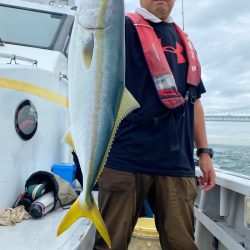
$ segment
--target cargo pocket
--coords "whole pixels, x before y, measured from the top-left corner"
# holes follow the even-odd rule
[[[176,178],[176,182],[175,183],[178,196],[178,197],[184,201],[190,201],[194,202],[194,201],[196,197],[196,182],[194,177],[178,177],[180,178]]]
[[[135,203],[134,197],[135,195],[135,178],[134,174],[126,172],[114,170],[106,167],[103,171],[100,177],[99,182],[99,193],[98,198],[99,208],[106,225],[110,232],[112,238],[112,235],[117,235],[117,231],[121,232],[127,240],[127,234],[129,237],[133,229],[132,219],[134,215]]]
[[[135,185],[135,177],[133,173],[115,170],[107,167],[105,167],[99,179],[99,188],[104,191],[111,192],[119,193],[121,195],[131,195],[131,191],[132,191]]]

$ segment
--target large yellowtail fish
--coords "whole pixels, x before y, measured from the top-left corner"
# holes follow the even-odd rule
[[[124,75],[125,65],[124,52],[125,48],[124,31],[124,0],[81,0],[79,4],[73,29],[69,52],[69,107],[71,127],[66,137],[67,141],[71,144],[78,156],[83,175],[83,190],[78,199],[72,206],[61,222],[57,234],[59,235],[67,229],[78,219],[82,217],[87,217],[94,223],[97,229],[109,247],[111,246],[110,238],[101,216],[92,195],[92,189],[97,179],[103,168],[117,128],[122,119],[133,110],[139,107],[137,102],[124,86]]]

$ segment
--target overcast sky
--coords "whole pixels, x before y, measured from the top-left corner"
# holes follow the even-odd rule
[[[185,30],[193,42],[198,53],[202,68],[202,75],[203,81],[208,92],[202,96],[202,100],[206,113],[214,110],[250,106],[250,0],[200,0],[184,0],[185,26]],[[177,0],[172,15],[175,21],[182,26],[182,15],[181,0]],[[139,4],[139,0],[125,0],[125,4],[127,11],[133,11]]]

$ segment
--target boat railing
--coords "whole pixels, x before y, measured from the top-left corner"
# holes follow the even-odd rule
[[[250,177],[246,175],[241,174],[229,171],[216,168],[215,167],[216,175],[216,184],[224,188],[237,192],[243,195],[250,196]],[[196,174],[197,176],[201,176],[202,174],[201,170],[198,168],[196,168]]]
[[[197,189],[197,195],[194,208],[194,212],[196,220],[195,231],[195,237],[197,241],[198,248],[204,250],[213,249],[211,241],[213,238],[213,244],[218,244],[222,247],[218,247],[215,249],[221,249],[240,250],[249,249],[250,211],[250,180],[249,176],[221,169],[215,168],[216,174],[216,184],[215,188],[208,192],[205,192],[200,189]],[[198,177],[202,175],[201,169],[196,168],[196,176]]]
[[[10,59],[9,63],[7,64],[18,64],[17,60],[18,61],[21,61],[28,62],[32,64],[32,66],[36,66],[37,68],[37,62],[38,64],[37,60],[32,59],[20,56],[18,56],[14,54],[12,54],[0,53],[0,58],[3,58]]]

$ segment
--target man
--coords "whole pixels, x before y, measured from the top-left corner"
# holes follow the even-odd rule
[[[161,249],[195,250],[197,248],[194,242],[194,221],[193,206],[196,193],[196,187],[193,154],[194,141],[199,151],[199,162],[203,177],[201,181],[202,187],[206,192],[215,186],[215,175],[210,156],[212,156],[207,142],[203,110],[199,98],[205,91],[199,72],[199,62],[190,42],[183,32],[171,22],[170,16],[175,0],[141,0],[141,7],[136,10],[137,14],[126,16],[126,86],[142,107],[124,119],[118,130],[105,167],[99,180],[99,204],[100,210],[110,235],[113,250],[123,250],[127,249],[134,227],[142,209],[145,198],[149,201],[155,216],[156,226],[160,236]],[[94,249],[108,249],[101,237],[97,235]],[[157,72],[164,63],[163,73]],[[152,52],[149,56],[147,50],[150,45]],[[165,60],[160,60],[163,54]],[[152,40],[151,45],[147,40]],[[157,47],[158,42],[161,48]]]

